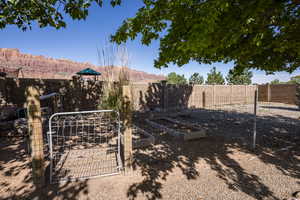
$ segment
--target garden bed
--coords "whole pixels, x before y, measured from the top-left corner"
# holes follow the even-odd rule
[[[141,148],[149,146],[155,143],[155,140],[154,136],[149,133],[143,129],[139,127],[134,125],[132,130],[132,144],[134,149],[139,148]],[[124,137],[122,134],[121,138],[123,145],[124,143]]]
[[[140,148],[150,146],[150,145],[155,143],[155,139],[154,136],[142,129],[136,126],[134,126],[133,131],[132,138],[133,148]]]
[[[206,137],[206,133],[204,130],[197,127],[193,125],[186,123],[173,119],[165,117],[160,117],[162,118],[156,118],[151,120],[147,120],[148,123],[153,126],[157,128],[159,128],[176,137],[181,138],[186,141],[187,140],[197,139],[201,138]]]

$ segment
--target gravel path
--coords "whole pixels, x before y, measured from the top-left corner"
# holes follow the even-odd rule
[[[215,129],[209,137],[199,140],[184,142],[178,141],[162,132],[149,126],[143,121],[143,117],[148,117],[148,115],[138,117],[137,124],[155,136],[156,144],[146,149],[139,149],[134,152],[134,170],[127,174],[49,186],[44,188],[43,199],[89,199],[93,200],[124,199],[183,199],[200,200],[204,199],[215,200],[229,199],[238,200],[279,200],[290,197],[293,192],[300,190],[300,139],[298,122],[299,112],[295,107],[278,105],[277,104],[264,108],[266,113],[258,112],[258,144],[255,150],[251,150],[247,137],[242,137],[247,130],[247,120],[237,123],[233,121],[215,123]],[[0,199],[7,199],[13,196],[12,200],[26,198],[31,199],[36,196],[31,183],[29,173],[28,159],[23,156],[22,143],[13,141],[6,141],[0,140],[1,148],[0,156],[1,160],[0,177],[1,182]],[[207,121],[208,126],[212,124],[215,120]],[[191,117],[197,116],[196,111]],[[237,128],[229,129],[230,125]],[[21,157],[15,157],[22,153]]]

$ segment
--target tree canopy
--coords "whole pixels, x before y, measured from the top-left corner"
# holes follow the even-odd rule
[[[143,5],[133,17],[125,20],[111,38],[115,42],[120,43],[135,39],[139,35],[141,35],[141,44],[149,45],[153,40],[160,39],[159,57],[153,62],[157,68],[166,67],[171,63],[181,66],[191,61],[209,64],[216,62],[234,62],[235,70],[240,73],[246,68],[263,70],[269,73],[280,71],[292,72],[300,67],[300,0],[253,0],[249,1],[241,0],[212,0],[208,1],[192,0],[144,0]],[[69,16],[73,19],[78,20],[87,18],[89,8],[93,2],[101,7],[104,0],[46,0],[40,1],[22,0],[0,0],[0,28],[4,28],[10,24],[16,25],[23,30],[30,28],[33,22],[37,22],[40,27],[51,26],[57,28],[66,27],[64,16]],[[110,0],[112,6],[119,5],[122,0]]]
[[[202,76],[198,73],[193,73],[189,79],[189,83],[192,84],[199,84],[200,85],[204,83],[204,79],[203,76]]]
[[[0,28],[4,28],[8,25],[16,25],[23,30],[26,30],[31,27],[33,22],[37,22],[40,27],[50,26],[54,27],[58,29],[66,26],[63,15],[67,15],[76,20],[80,20],[85,19],[89,15],[88,10],[93,2],[102,8],[103,0],[2,0],[0,3]],[[110,0],[111,5],[115,6],[120,4],[122,0]]]
[[[150,44],[152,40],[160,39],[159,57],[155,61],[155,66],[159,68],[164,66],[166,67],[171,63],[181,66],[191,61],[196,61],[200,63],[228,62],[233,61],[238,72],[242,72],[246,68],[250,68],[263,70],[269,73],[280,71],[292,72],[300,66],[300,1],[296,0],[283,0],[279,1],[271,0],[253,0],[249,1],[241,0],[212,0],[208,1],[184,0],[144,0],[144,6],[136,13],[135,17],[126,19],[111,39],[119,43],[134,39],[140,34],[142,43],[146,45]]]
[[[252,83],[252,81],[253,73],[248,69],[244,69],[242,73],[237,74],[234,70],[230,69],[228,73],[226,79],[228,84],[239,85],[243,85],[247,84],[248,85]]]
[[[221,72],[216,70],[216,67],[213,67],[207,75],[207,77],[206,84],[211,85],[215,84],[217,85],[221,85],[225,84],[225,81]]]
[[[185,79],[184,75],[180,75],[175,73],[176,72],[172,72],[168,74],[167,78],[167,82],[170,84],[186,84],[187,82],[186,77]]]

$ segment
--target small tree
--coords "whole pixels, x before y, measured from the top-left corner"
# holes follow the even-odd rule
[[[216,67],[213,67],[207,75],[207,77],[206,84],[211,85],[216,84],[221,85],[225,84],[225,81],[221,72],[217,71],[216,72]]]
[[[110,109],[118,111],[121,113],[121,120],[125,112],[131,112],[131,105],[125,105],[125,101],[123,97],[123,86],[130,84],[130,80],[128,67],[129,63],[129,55],[126,46],[121,46],[108,43],[100,51],[98,48],[98,53],[99,61],[103,67],[105,65],[105,70],[103,74],[103,93],[99,107],[101,109]]]
[[[295,77],[291,77],[291,79],[286,83],[293,84],[300,84],[300,76],[293,76]]]
[[[176,72],[172,72],[168,74],[167,78],[167,82],[170,84],[186,84],[187,82],[186,77],[185,79],[184,75],[180,75],[175,73]]]
[[[248,69],[244,69],[244,71],[243,72],[239,74],[234,70],[230,69],[228,74],[226,78],[228,84],[239,85],[248,85],[252,83],[251,78],[253,77],[253,73]]]
[[[275,79],[271,81],[270,84],[280,84],[280,83],[279,79]]]
[[[204,79],[203,76],[202,76],[198,73],[193,73],[189,79],[189,83],[192,84],[199,84],[200,85],[204,83]]]

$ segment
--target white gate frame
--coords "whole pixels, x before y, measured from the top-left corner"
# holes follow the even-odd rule
[[[90,178],[79,178],[75,180],[83,180],[100,177],[104,176],[108,176],[120,174],[120,173],[122,169],[121,150],[120,148],[121,140],[121,130],[120,115],[118,111],[112,110],[93,110],[92,111],[88,111],[68,112],[62,112],[53,114],[49,119],[49,129],[48,136],[50,155],[50,183],[53,183],[53,178],[52,180],[53,174],[53,152],[52,133],[52,127],[51,123],[53,118],[57,116],[64,115],[70,115],[96,113],[114,112],[117,116],[118,126],[117,132],[118,130],[118,136],[117,140],[118,144],[117,150],[118,148],[117,159],[117,166],[118,172],[114,173],[98,175],[89,177]]]

